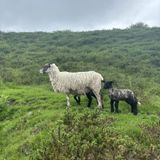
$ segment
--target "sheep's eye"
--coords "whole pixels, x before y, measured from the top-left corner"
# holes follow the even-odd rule
[[[47,71],[49,67],[50,66],[44,66],[43,69],[45,71]]]

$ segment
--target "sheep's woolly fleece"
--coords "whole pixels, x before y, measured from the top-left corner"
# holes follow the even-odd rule
[[[59,92],[69,93],[74,94],[79,94],[79,95],[87,93],[89,89],[93,90],[94,93],[95,91],[98,95],[101,89],[101,82],[103,79],[102,75],[94,71],[82,72],[60,72],[58,68],[55,64],[51,64],[51,66],[49,72],[48,72],[51,83],[53,87],[54,91]]]

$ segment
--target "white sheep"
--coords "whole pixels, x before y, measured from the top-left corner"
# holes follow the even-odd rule
[[[48,73],[52,86],[55,92],[61,92],[66,94],[67,104],[68,108],[70,106],[70,102],[69,97],[70,94],[75,95],[85,95],[89,92],[92,91],[96,97],[98,104],[98,106],[101,110],[102,108],[101,95],[100,96],[101,87],[101,83],[103,80],[103,79],[102,75],[94,71],[82,72],[60,72],[58,68],[55,64],[46,64],[41,70],[40,68],[40,73]]]

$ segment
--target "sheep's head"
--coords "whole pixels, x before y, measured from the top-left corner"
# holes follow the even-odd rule
[[[44,73],[42,74],[47,73],[51,71],[54,73],[56,73],[60,72],[57,66],[53,63],[54,64],[45,64],[41,70],[40,68],[40,73]]]
[[[105,81],[104,83],[104,87],[105,89],[109,89],[113,87],[112,86],[113,81]]]
[[[51,64],[46,64],[43,66],[44,67],[40,69],[40,73],[45,74],[43,73],[48,73],[51,66]]]

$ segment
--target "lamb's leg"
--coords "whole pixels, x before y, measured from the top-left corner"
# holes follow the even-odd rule
[[[76,95],[75,94],[74,98],[76,101],[79,106],[80,104],[80,96]]]
[[[76,97],[78,98],[78,102],[80,106],[80,96]]]
[[[110,102],[111,108],[111,112],[114,112],[114,100],[111,99]]]
[[[91,96],[93,96],[96,100],[96,98],[95,94],[91,91],[89,92]]]
[[[95,95],[92,91],[90,92],[89,92],[91,96],[95,98],[96,100],[97,105],[98,103],[97,99]]]
[[[86,106],[90,107],[92,102],[92,95],[91,97],[90,93],[86,93],[86,95],[88,99],[88,105]]]
[[[138,114],[137,103],[137,99],[133,99],[125,101],[129,104],[130,104],[131,108],[131,113],[134,113],[132,114],[137,115]]]
[[[118,104],[119,106],[119,101],[116,101],[115,104],[115,109],[116,113],[119,113]]]
[[[100,96],[101,96],[101,99],[102,107],[104,110],[104,106],[103,97],[102,92]]]
[[[132,112],[135,116],[136,115],[138,114],[137,103],[133,103],[135,104],[132,104]]]
[[[134,113],[134,109],[133,105],[130,104],[131,108],[131,113]]]
[[[67,107],[70,107],[70,102],[69,95],[66,95],[67,105]]]

